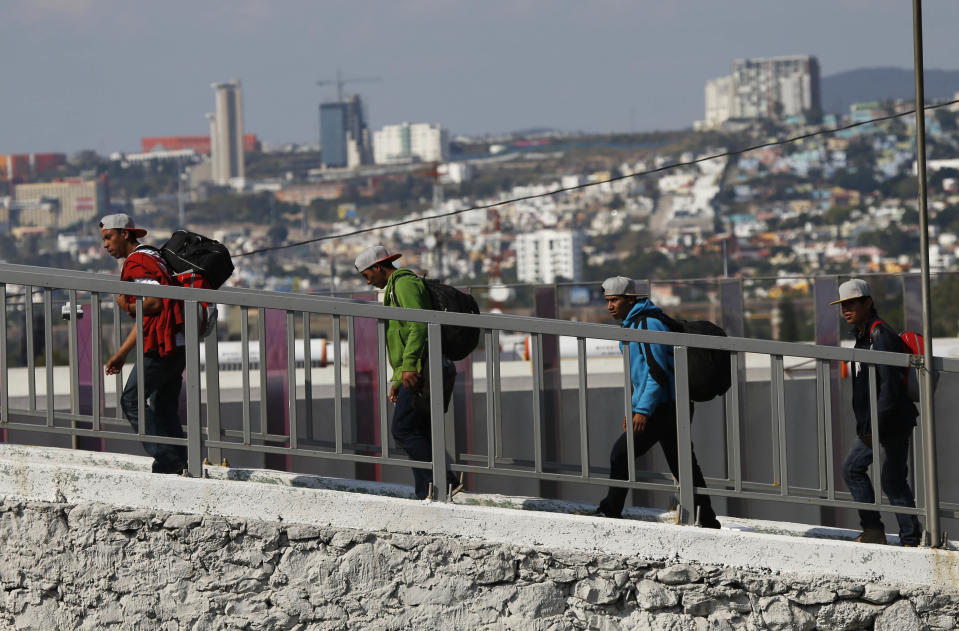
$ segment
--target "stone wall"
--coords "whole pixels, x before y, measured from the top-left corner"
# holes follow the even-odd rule
[[[862,580],[812,578],[808,576],[621,556],[491,543],[475,538],[390,533],[140,509],[130,510],[106,504],[30,501],[7,496],[0,506],[0,627],[15,629],[108,629],[167,630],[190,629],[310,630],[343,629],[656,629],[669,630],[778,629],[872,629],[890,631],[956,628],[959,595],[945,588],[883,584]]]

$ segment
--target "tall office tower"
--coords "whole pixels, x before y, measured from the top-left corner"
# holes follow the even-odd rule
[[[516,253],[517,277],[520,282],[537,283],[553,283],[560,279],[579,281],[582,277],[583,248],[584,240],[582,233],[574,231],[541,230],[537,232],[518,235],[514,243]]]
[[[448,132],[439,124],[411,124],[405,122],[399,125],[389,125],[374,133],[373,140],[374,160],[376,164],[411,162],[415,160],[426,162],[443,162],[448,159],[449,151]]]
[[[320,119],[322,162],[324,166],[336,168],[352,167],[373,163],[373,155],[371,139],[367,125],[360,96],[353,94],[338,102],[328,102],[320,105]]]
[[[234,178],[241,179],[245,177],[245,158],[243,140],[242,90],[239,79],[228,82],[210,84],[215,91],[215,114],[207,115],[210,121],[213,170],[212,175],[214,183],[218,185],[229,185]]]
[[[781,119],[821,108],[820,93],[820,73],[817,59],[813,56],[794,56],[734,60],[731,75],[708,81],[706,85],[706,125],[712,127],[732,118],[749,119]]]

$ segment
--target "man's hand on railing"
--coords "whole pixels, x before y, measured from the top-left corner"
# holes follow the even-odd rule
[[[107,375],[112,375],[120,373],[125,362],[126,358],[126,353],[118,352],[107,361],[105,365],[105,371]]]
[[[639,413],[634,413],[632,419],[633,429],[634,433],[640,433],[644,431],[648,418],[646,415]],[[624,417],[623,424],[623,430],[626,431],[627,427],[627,417]]]

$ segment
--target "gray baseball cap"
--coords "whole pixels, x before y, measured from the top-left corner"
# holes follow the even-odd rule
[[[137,238],[145,236],[148,233],[146,229],[136,227],[132,218],[128,215],[124,213],[117,213],[104,216],[99,223],[100,229],[107,229],[128,230]]]
[[[362,272],[377,263],[391,262],[401,257],[399,253],[390,255],[384,246],[378,244],[367,248],[358,255],[355,260],[355,267],[357,271]]]
[[[871,289],[869,283],[862,279],[852,279],[841,284],[838,289],[839,295],[839,299],[829,304],[835,305],[850,300],[871,296]]]
[[[614,276],[606,279],[602,284],[605,296],[644,296],[648,294],[637,292],[635,280],[622,276]]]

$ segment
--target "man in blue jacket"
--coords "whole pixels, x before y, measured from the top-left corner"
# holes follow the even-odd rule
[[[903,369],[879,364],[877,372],[877,397],[879,442],[882,446],[885,457],[881,470],[881,487],[893,506],[915,507],[914,497],[907,480],[907,465],[910,438],[918,413],[906,391]],[[843,469],[844,479],[855,501],[869,503],[875,502],[873,487],[867,471],[872,462],[874,438],[871,432],[871,415],[868,368],[857,363],[853,367],[853,389],[852,404],[856,419],[857,441],[847,456]],[[855,348],[894,352],[903,352],[903,342],[894,330],[879,318],[874,305],[869,284],[863,279],[852,279],[839,286],[839,299],[831,304],[838,304],[843,317],[853,328],[856,338]],[[886,544],[885,531],[879,513],[873,510],[859,510],[862,531],[856,542]],[[916,515],[896,513],[900,530],[900,543],[905,546],[916,546],[920,543],[921,529]]]
[[[678,478],[678,456],[674,366],[672,346],[654,344],[648,345],[653,357],[662,368],[668,383],[662,384],[655,379],[648,366],[642,343],[629,342],[630,378],[632,385],[632,429],[634,433],[634,458],[642,455],[659,442],[672,474]],[[670,330],[657,316],[663,313],[646,295],[637,292],[635,281],[626,277],[618,276],[606,279],[602,285],[607,303],[607,310],[614,319],[621,322],[623,327],[665,331]],[[624,432],[614,444],[610,457],[610,479],[626,480],[628,476],[628,460],[626,431],[629,419],[624,418]],[[611,487],[594,514],[614,518],[621,517],[628,490],[621,487]],[[721,528],[708,496],[695,494],[695,504],[701,526],[711,528]],[[697,487],[706,487],[702,472],[693,452],[692,456],[693,484]]]

